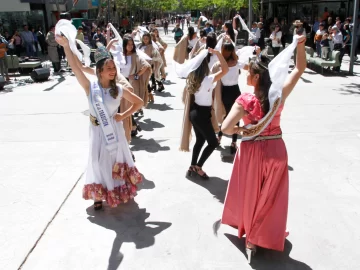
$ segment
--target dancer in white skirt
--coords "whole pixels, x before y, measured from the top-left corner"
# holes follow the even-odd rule
[[[95,54],[96,68],[96,73],[98,80],[90,82],[76,63],[74,56],[70,48],[68,40],[64,37],[57,35],[56,39],[59,44],[64,47],[68,62],[78,81],[85,91],[89,102],[90,118],[91,122],[90,127],[90,146],[88,167],[83,192],[83,198],[87,200],[90,199],[94,200],[94,209],[99,211],[102,207],[102,202],[106,201],[109,206],[115,207],[122,203],[126,203],[136,195],[137,185],[143,179],[134,164],[125,135],[122,120],[129,117],[143,106],[143,102],[138,96],[116,84],[117,73],[117,69],[110,53],[103,47],[99,48]],[[133,104],[125,113],[117,113],[120,102],[122,98]]]

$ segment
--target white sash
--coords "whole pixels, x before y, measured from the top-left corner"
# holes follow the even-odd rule
[[[274,58],[270,63],[268,67],[269,73],[272,83],[270,87],[268,95],[270,108],[268,113],[255,125],[250,124],[245,126],[248,129],[249,135],[242,137],[242,141],[246,141],[253,140],[263,132],[266,127],[270,124],[277,111],[282,103],[282,92],[284,84],[288,75],[288,69],[290,64],[290,60],[295,49],[298,43],[298,38],[294,35],[293,41],[290,45]]]
[[[118,139],[116,134],[115,129],[112,124],[112,120],[110,117],[106,107],[103,101],[103,94],[100,88],[99,83],[95,81],[91,83],[90,92],[91,90],[90,97],[90,101],[96,114],[96,117],[99,123],[103,133],[106,143],[106,147],[108,151],[112,152],[117,149],[117,145]]]

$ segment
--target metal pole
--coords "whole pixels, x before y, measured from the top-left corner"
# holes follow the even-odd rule
[[[248,21],[248,26],[250,30],[252,26],[252,0],[249,0],[249,6]]]
[[[108,24],[110,21],[110,0],[108,0],[108,5],[106,6],[108,6],[107,19]]]
[[[358,21],[358,20],[359,0],[355,0],[354,2],[353,21],[354,19],[353,31],[353,35],[352,40],[350,57],[349,74],[353,75],[354,59],[356,53],[356,49],[358,48],[354,47],[357,45],[357,38],[360,38],[356,36],[358,27],[360,27]]]

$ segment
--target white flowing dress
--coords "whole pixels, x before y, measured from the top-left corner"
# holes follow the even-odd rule
[[[136,185],[142,181],[142,177],[135,166],[125,134],[122,122],[116,122],[113,116],[117,113],[123,93],[122,87],[118,85],[119,93],[116,99],[111,96],[108,89],[102,89],[103,98],[103,102],[106,108],[111,122],[114,127],[118,139],[116,151],[111,152],[106,149],[105,139],[100,125],[95,127],[90,121],[90,142],[88,166],[85,181],[85,185],[83,189],[83,198],[87,200],[90,199],[98,201],[106,201],[109,206],[115,207],[122,203],[126,203],[136,195],[137,186]],[[88,97],[90,114],[95,117],[96,114],[90,100],[91,92]]]

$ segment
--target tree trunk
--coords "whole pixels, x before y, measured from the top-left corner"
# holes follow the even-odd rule
[[[105,18],[106,16],[105,12],[107,10],[103,8],[103,4],[105,0],[99,0],[99,9],[97,18],[95,24],[98,26],[100,26],[105,23]]]

